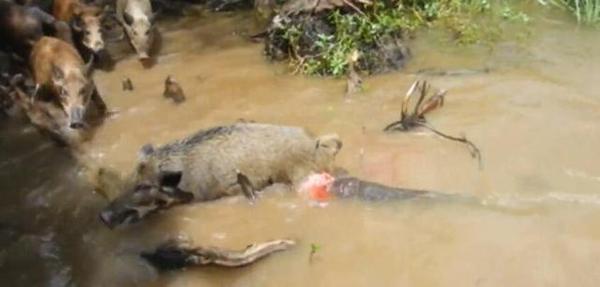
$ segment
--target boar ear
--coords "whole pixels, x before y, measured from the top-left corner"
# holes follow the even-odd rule
[[[133,23],[133,17],[129,14],[126,12],[124,12],[123,15],[124,20],[127,25],[131,26]]]
[[[72,10],[74,15],[78,17],[79,16],[83,13],[83,10],[82,6],[75,2],[72,2],[71,5]]]
[[[71,27],[74,31],[78,32],[82,32],[83,30],[82,24],[80,19],[79,17],[75,17],[71,22]]]
[[[315,148],[324,150],[333,155],[336,155],[342,147],[343,146],[342,142],[337,134],[330,134],[328,135],[324,135],[317,138]]]
[[[161,186],[172,187],[177,187],[179,184],[181,180],[182,176],[182,172],[180,171],[163,171],[165,172],[161,172],[159,176],[160,180],[159,181]]]
[[[111,6],[108,4],[106,5],[101,9],[104,14],[109,14],[112,10]]]
[[[146,159],[153,154],[155,150],[153,146],[150,144],[146,144],[140,149],[139,156],[140,160],[144,160]]]
[[[158,11],[154,12],[150,15],[149,20],[150,23],[153,23],[160,12],[161,11]]]

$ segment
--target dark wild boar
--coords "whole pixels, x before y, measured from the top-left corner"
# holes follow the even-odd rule
[[[22,62],[26,61],[35,42],[45,35],[54,36],[72,43],[70,29],[66,23],[61,21],[57,21],[53,16],[45,12],[37,6],[26,4],[18,5],[6,0],[0,0],[0,40],[0,48],[19,57]]]
[[[42,23],[24,7],[4,0],[0,0],[0,48],[8,52],[13,53],[26,60],[35,42],[44,35],[43,30]]]
[[[252,123],[237,123],[200,131],[190,137],[168,144],[156,149],[149,145],[142,147],[139,161],[126,190],[100,213],[101,220],[111,228],[121,224],[135,222],[155,211],[191,201],[208,201],[227,196],[242,194],[242,189],[237,179],[239,173],[243,173],[257,191],[275,183],[296,184],[311,173],[332,170],[335,157],[343,144],[336,135],[314,137],[303,128]]]
[[[46,100],[53,100],[59,104],[68,116],[68,126],[71,128],[84,128],[86,125],[86,113],[89,107],[93,107],[96,111],[98,116],[102,116],[106,111],[106,105],[98,93],[95,85],[91,76],[91,61],[86,65],[73,46],[59,39],[48,37],[44,37],[35,44],[30,57],[30,63],[35,82],[40,88],[36,96],[42,96]]]
[[[95,54],[104,49],[104,42],[101,31],[101,24],[104,11],[97,7],[85,4],[77,0],[55,0],[53,4],[53,14],[56,19],[62,21],[69,23],[75,33],[74,34],[75,42],[81,44],[90,51]]]

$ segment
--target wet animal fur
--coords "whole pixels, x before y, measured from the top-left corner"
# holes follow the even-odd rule
[[[79,0],[55,0],[53,4],[53,16],[58,20],[70,23],[73,30],[76,42],[76,45],[81,46],[79,50],[88,49],[90,50],[87,52],[97,53],[104,48],[104,42],[102,38],[101,29],[102,18],[104,17],[104,11],[98,7],[86,4]]]
[[[134,172],[126,182],[129,188],[100,213],[100,218],[111,228],[123,223],[136,221],[155,211],[191,201],[207,201],[243,193],[243,188],[239,181],[239,175],[243,174],[245,178],[244,183],[258,190],[276,183],[299,184],[305,177],[316,172],[332,172],[335,157],[343,144],[335,134],[315,137],[302,128],[294,127],[252,123],[237,123],[199,131],[190,137],[164,145],[156,149],[150,145],[144,146],[140,153],[140,159]]]
[[[43,89],[42,96],[49,100],[61,105],[67,114],[70,107],[80,106],[85,109],[89,108],[91,103],[98,114],[97,117],[102,117],[106,111],[106,105],[98,93],[90,74],[91,63],[85,64],[80,56],[73,46],[59,39],[48,37],[42,37],[35,45],[30,57],[30,63],[35,83]],[[69,87],[64,94],[60,92],[61,87],[56,86],[56,82],[62,82],[65,87]],[[60,75],[61,80],[57,78],[57,71]]]
[[[160,178],[170,174],[181,174],[177,187],[182,190],[192,192],[196,200],[208,200],[230,195],[241,194],[241,188],[237,183],[237,170],[245,175],[251,182],[253,186],[259,190],[275,182],[297,183],[312,172],[332,170],[334,159],[342,144],[336,135],[331,135],[314,138],[302,128],[250,123],[238,123],[228,126],[223,126],[205,130],[185,139],[161,147],[155,150],[150,146],[145,146],[137,169],[139,182],[153,182],[160,185]]]
[[[31,95],[35,92],[14,80],[12,84],[12,91],[10,94],[13,102],[20,107],[30,121],[37,129],[41,134],[46,135],[60,146],[76,146],[89,135],[83,130],[76,130],[68,128],[68,118],[61,108],[52,102],[39,101],[33,101]]]

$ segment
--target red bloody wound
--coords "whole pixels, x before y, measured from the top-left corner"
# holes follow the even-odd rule
[[[328,201],[332,196],[329,189],[335,178],[327,173],[311,174],[301,185],[298,192],[307,197],[311,200],[319,201],[321,202]]]

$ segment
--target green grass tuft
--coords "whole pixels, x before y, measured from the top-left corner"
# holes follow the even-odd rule
[[[595,25],[600,24],[600,0],[549,0],[548,2],[541,0],[537,1],[543,4],[550,3],[557,6],[562,7],[572,12],[576,17],[578,22],[588,24]]]
[[[510,5],[511,1],[469,0],[375,0],[372,5],[363,6],[361,13],[336,10],[328,14],[324,21],[334,30],[330,33],[311,36],[314,44],[307,53],[305,22],[295,26],[287,27],[283,38],[289,43],[293,63],[300,72],[311,75],[326,75],[341,76],[346,74],[350,65],[348,57],[353,51],[360,51],[362,59],[376,57],[368,54],[376,46],[387,40],[408,37],[416,31],[423,28],[438,28],[448,31],[452,40],[460,44],[492,43],[503,37],[503,23],[511,22],[526,23],[531,19],[524,13],[516,10]],[[358,67],[364,70],[372,71],[371,67]]]

